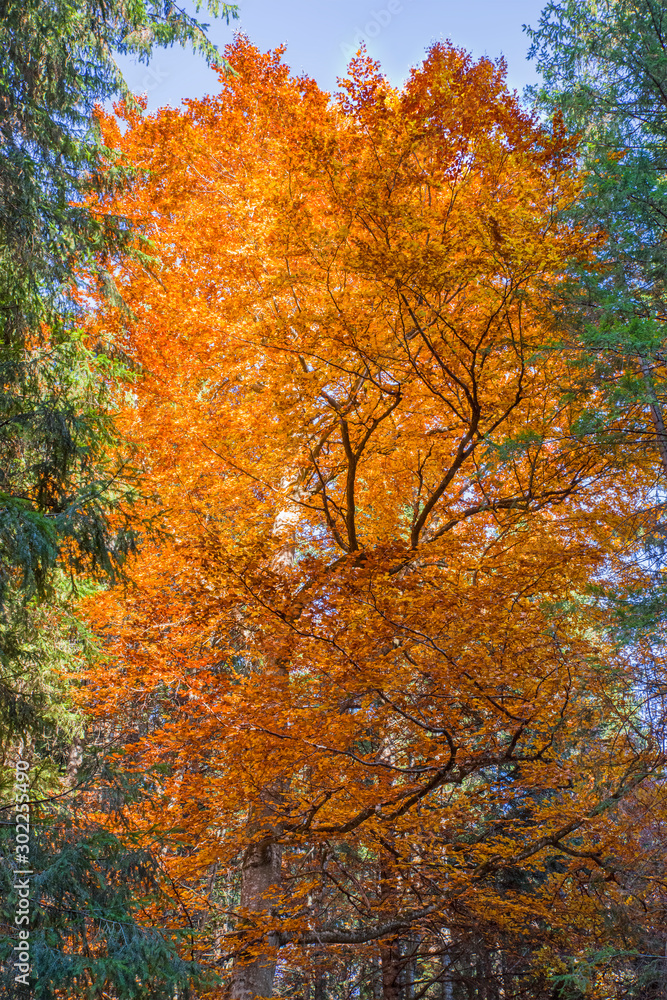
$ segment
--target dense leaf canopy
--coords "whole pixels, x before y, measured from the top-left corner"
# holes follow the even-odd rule
[[[241,38],[227,54],[238,75],[224,80],[221,96],[150,116],[125,108],[123,130],[111,116],[101,120],[105,140],[138,181],[104,207],[143,226],[155,246],[160,268],[120,262],[114,278],[133,319],[120,308],[103,310],[92,336],[118,345],[144,374],[124,399],[123,432],[141,444],[146,480],[158,498],[168,539],[146,549],[134,566],[135,592],[113,592],[90,607],[91,622],[108,638],[113,670],[90,675],[85,695],[88,708],[125,729],[126,761],[145,776],[151,804],[126,814],[133,831],[149,845],[156,829],[173,831],[166,861],[194,943],[215,969],[232,962],[229,983],[234,998],[265,996],[292,974],[339,976],[346,962],[357,962],[361,988],[395,1000],[411,978],[424,991],[495,982],[542,998],[585,957],[614,945],[619,924],[661,910],[655,827],[661,820],[659,739],[637,705],[634,664],[643,650],[615,646],[603,592],[636,590],[649,579],[634,555],[637,519],[651,505],[657,454],[619,446],[647,416],[640,400],[617,411],[598,434],[590,430],[598,390],[579,349],[555,349],[567,270],[595,266],[602,238],[567,217],[580,194],[573,143],[559,123],[543,129],[506,90],[500,69],[439,44],[399,91],[361,54],[334,100]],[[608,960],[599,973],[600,997],[629,972]]]

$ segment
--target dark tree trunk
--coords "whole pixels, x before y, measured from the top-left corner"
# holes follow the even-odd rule
[[[383,1000],[402,1000],[400,952],[398,940],[382,946],[381,953]]]
[[[231,989],[231,1000],[254,1000],[258,997],[272,997],[276,960],[265,953],[277,942],[273,942],[270,936],[263,938],[259,932],[253,941],[252,915],[256,913],[260,917],[270,913],[281,878],[281,847],[266,835],[250,843],[243,860],[241,906],[246,913],[247,922],[243,928],[248,938],[248,951],[237,959],[233,969]],[[258,826],[257,820],[253,816],[250,826]],[[253,951],[257,957],[249,960]]]

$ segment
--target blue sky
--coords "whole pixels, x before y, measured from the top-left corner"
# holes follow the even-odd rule
[[[478,56],[498,57],[502,52],[508,63],[508,84],[519,90],[536,79],[532,64],[525,59],[529,41],[521,28],[524,23],[536,26],[544,0],[376,0],[240,0],[240,20],[227,25],[200,14],[200,19],[211,22],[209,36],[222,48],[239,27],[262,49],[273,48],[284,42],[288,47],[284,60],[297,72],[310,74],[326,91],[336,89],[336,77],[343,74],[350,55],[363,38],[371,55],[381,61],[384,70],[395,85],[404,79],[410,66],[420,61],[430,42],[447,38]],[[123,59],[121,64],[132,90],[147,95],[150,109],[165,105],[178,106],[183,97],[200,97],[217,89],[217,78],[201,58],[177,48],[160,51],[148,67]]]

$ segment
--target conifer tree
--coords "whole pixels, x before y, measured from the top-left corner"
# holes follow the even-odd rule
[[[156,876],[143,856],[101,832],[94,818],[71,807],[70,787],[84,780],[76,772],[82,744],[74,738],[79,724],[54,667],[82,653],[81,629],[66,607],[67,595],[90,579],[117,579],[142,527],[131,510],[138,486],[114,429],[108,390],[124,368],[119,354],[86,346],[79,331],[94,292],[117,296],[107,258],[126,251],[131,228],[122,217],[98,218],[93,198],[126,181],[123,172],[109,159],[96,129],[93,108],[115,97],[133,100],[114,59],[117,52],[147,60],[158,46],[190,45],[210,62],[225,63],[208,39],[205,26],[171,2],[102,0],[1,0],[0,7],[0,502],[0,892],[3,908],[0,917],[0,996],[14,998],[18,989],[10,959],[14,939],[12,766],[19,750],[32,763],[33,830],[32,992],[35,997],[173,996],[173,984],[183,978],[185,964],[173,956],[166,938],[143,930],[137,909]],[[215,16],[235,17],[236,7],[210,0],[205,5]]]
[[[106,394],[118,371],[118,361],[87,349],[78,330],[93,285],[114,296],[113,278],[103,265],[108,255],[122,249],[128,238],[128,224],[120,217],[98,219],[84,195],[122,182],[122,173],[107,161],[92,115],[94,106],[116,96],[131,97],[113,57],[117,51],[147,60],[157,45],[190,44],[212,62],[217,56],[203,25],[170,2],[107,3],[99,0],[82,3],[4,0],[0,7],[0,44],[4,55],[0,69],[0,605],[0,736],[3,741],[44,719],[31,635],[36,627],[29,602],[52,593],[56,575],[90,573],[114,579],[136,542],[137,528],[130,509],[135,485],[125,459],[107,459],[114,432]],[[211,0],[209,10],[230,20],[237,8]]]
[[[544,81],[529,92],[541,112],[561,114],[568,129],[581,135],[579,157],[589,180],[573,214],[580,224],[603,231],[608,236],[601,257],[603,267],[574,273],[569,293],[577,308],[567,313],[569,327],[577,314],[582,320],[576,333],[598,358],[597,387],[605,389],[606,404],[616,407],[641,403],[645,417],[627,430],[625,448],[652,450],[662,479],[667,475],[667,439],[663,406],[665,390],[664,322],[667,314],[667,198],[664,149],[667,136],[667,8],[658,0],[582,2],[547,3],[536,29],[527,29],[532,42],[530,52]],[[596,414],[599,427],[604,423],[609,409],[602,408]]]
[[[650,505],[636,511],[629,522],[643,544],[639,548],[644,571],[653,569],[643,588],[617,588],[615,580],[605,596],[618,643],[639,642],[643,645],[636,696],[643,718],[650,720],[658,738],[664,741],[665,717],[664,643],[665,635],[665,483],[667,475],[666,389],[667,249],[667,6],[660,0],[567,0],[547,3],[536,28],[528,28],[532,56],[543,79],[530,93],[541,113],[560,114],[569,130],[580,134],[579,157],[587,178],[583,196],[569,214],[581,225],[605,233],[598,268],[572,269],[566,289],[566,322],[559,333],[568,344],[577,340],[588,375],[579,386],[589,399],[587,419],[591,436],[601,437],[621,413],[633,414],[617,442],[625,453],[650,454],[656,471]],[[640,953],[631,995],[649,996],[665,989],[665,929],[654,916],[665,905],[657,886],[653,904],[637,921]],[[649,820],[642,836],[657,856],[660,852],[661,832]]]

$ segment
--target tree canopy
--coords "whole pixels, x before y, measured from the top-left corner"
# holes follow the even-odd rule
[[[622,447],[646,414],[645,399],[628,400],[591,429],[601,392],[589,353],[557,342],[568,304],[562,292],[572,271],[598,267],[604,237],[572,215],[582,191],[575,146],[560,120],[543,127],[506,89],[501,68],[438,44],[399,90],[361,52],[334,99],[240,37],[226,54],[235,71],[218,96],[148,116],[129,105],[99,119],[104,141],[137,182],[98,204],[100,217],[122,213],[150,237],[157,263],[117,260],[113,277],[125,306],[101,308],[90,337],[119,347],[142,374],[120,397],[122,433],[141,447],[143,473],[164,532],[133,564],[134,591],[115,590],[89,604],[89,621],[107,640],[106,669],[89,673],[83,698],[90,712],[123,730],[123,763],[144,777],[147,799],[124,815],[134,835],[150,847],[157,829],[171,833],[161,854],[174,895],[153,918],[187,927],[193,951],[222,977],[221,994],[241,1000],[349,979],[364,996],[529,995],[546,998],[574,988],[619,997],[636,976],[645,937],[661,913],[663,873],[656,839],[663,820],[661,739],[636,695],[644,635],[619,646],[607,597],[650,585],[636,530],[652,499],[659,452]]]

